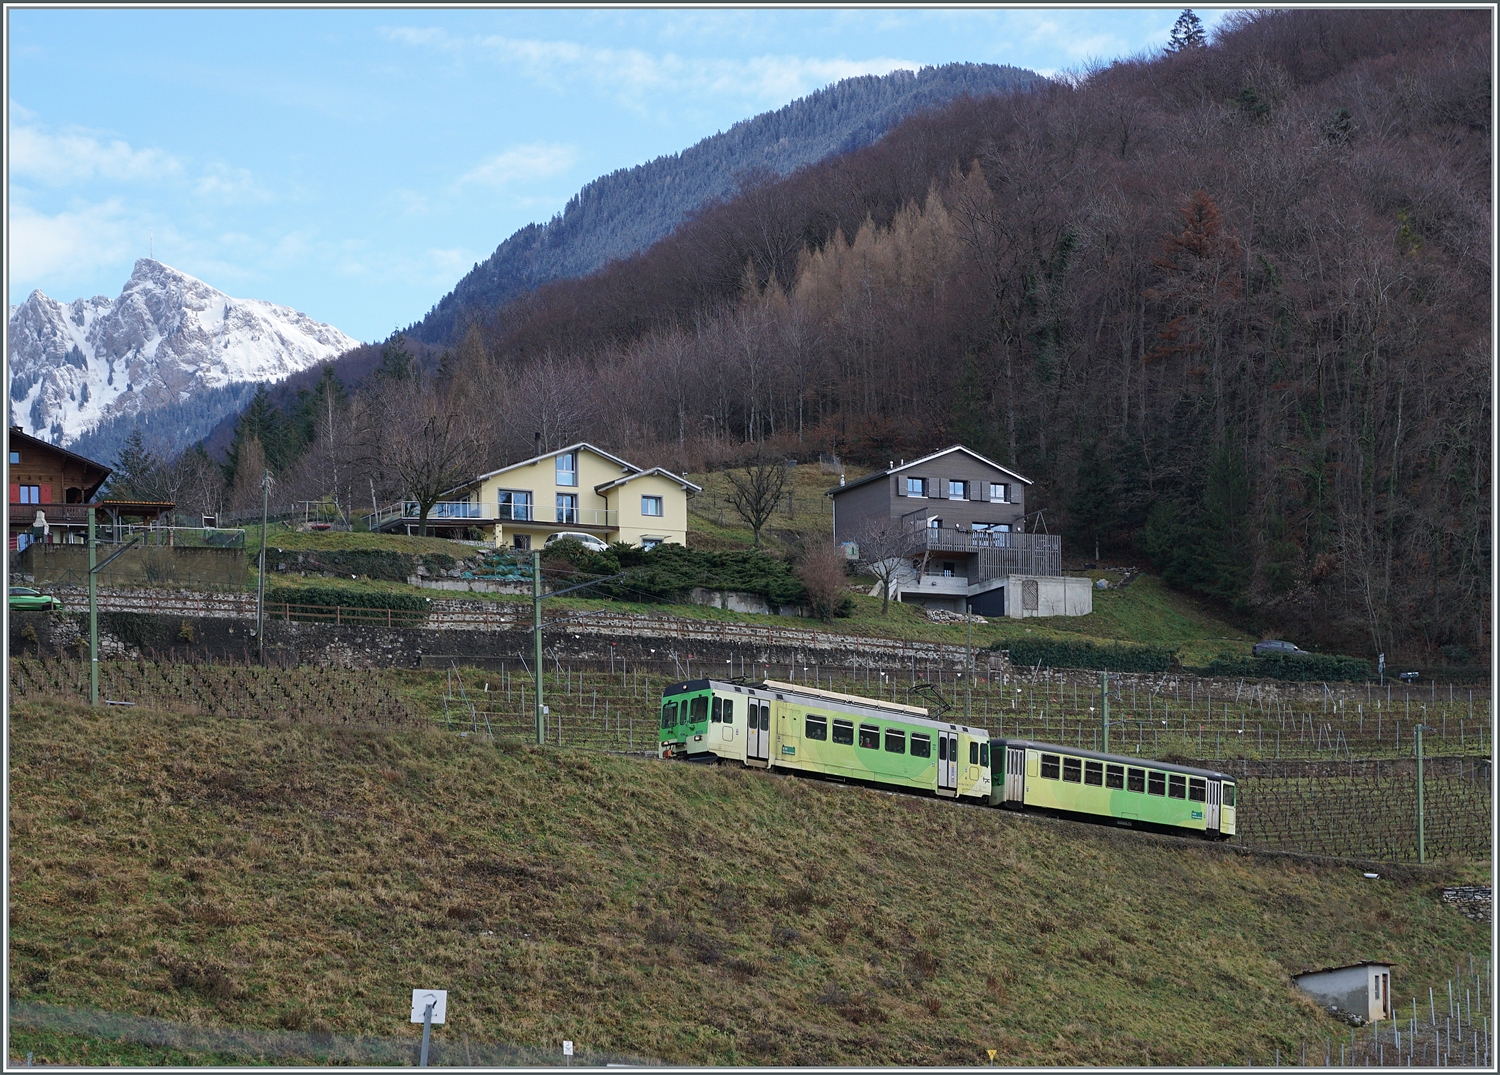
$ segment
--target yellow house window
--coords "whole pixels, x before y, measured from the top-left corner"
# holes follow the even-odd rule
[[[641,496],[641,515],[651,517],[663,517],[663,498],[659,496]]]
[[[577,458],[576,453],[564,453],[556,456],[556,485],[563,487],[576,487],[578,483],[577,474]]]

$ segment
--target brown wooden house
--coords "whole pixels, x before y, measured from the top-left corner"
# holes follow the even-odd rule
[[[98,507],[97,524],[132,516],[150,524],[173,511],[176,504],[94,500],[111,471],[109,467],[24,433],[18,426],[8,428],[8,548],[14,552],[37,540],[53,543],[84,543],[87,539],[87,507]]]

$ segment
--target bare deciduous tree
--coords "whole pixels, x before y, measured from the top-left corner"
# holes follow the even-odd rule
[[[816,543],[803,550],[798,567],[798,574],[806,592],[809,606],[820,619],[830,620],[842,606],[847,578],[845,570],[847,560],[840,547],[827,543]]]
[[[736,512],[753,530],[753,543],[758,546],[762,529],[773,513],[789,482],[789,471],[783,462],[758,452],[742,468],[725,472],[731,486],[729,499]]]
[[[874,519],[856,530],[853,536],[858,549],[858,562],[880,582],[882,598],[882,615],[886,615],[892,590],[897,580],[903,575],[912,572],[911,558],[924,547],[920,529],[911,526],[898,519]]]
[[[421,535],[427,535],[427,516],[443,494],[473,474],[473,461],[478,447],[466,415],[446,405],[445,401],[430,395],[412,398],[407,407],[393,409],[392,420],[382,433],[384,444],[382,462],[388,474],[399,485],[402,494],[418,504]]]

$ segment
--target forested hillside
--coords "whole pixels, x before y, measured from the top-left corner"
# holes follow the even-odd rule
[[[908,120],[878,141],[710,207],[650,249],[581,280],[559,281],[490,311],[448,352],[392,340],[370,385],[317,417],[282,470],[284,495],[371,499],[403,492],[402,457],[466,458],[476,471],[529,456],[536,431],[549,449],[584,438],[639,463],[695,472],[765,450],[806,458],[827,450],[870,465],[963,441],[1036,480],[1028,499],[1075,553],[1094,548],[1155,565],[1170,583],[1208,596],[1263,628],[1358,652],[1466,657],[1488,649],[1490,436],[1490,30],[1483,12],[1418,10],[1256,12],[1230,20],[1209,46],[1115,63],[1029,94],[964,100]]]
[[[1036,479],[1035,500],[1075,543],[1139,550],[1177,583],[1372,653],[1411,644],[1483,648],[1489,550],[1490,36],[1482,13],[1416,10],[1263,12],[1238,19],[1207,48],[1115,64],[1036,94],[963,102],[909,121],[875,145],[756,189],[701,215],[648,252],[581,281],[556,283],[499,311],[454,374],[499,457],[526,452],[534,427],[558,445],[582,434],[625,453],[691,468],[765,441],[796,453],[829,447],[873,463],[963,440]]]
[[[583,276],[610,261],[641,251],[671,232],[699,207],[822,159],[868,145],[903,118],[966,94],[977,96],[1035,88],[1045,81],[1032,72],[1006,66],[962,63],[846,79],[774,111],[741,122],[676,154],[606,175],[586,185],[551,222],[527,226],[504,241],[490,258],[476,266],[407,334],[414,340],[434,344],[458,342],[469,322],[501,304],[548,281]]]

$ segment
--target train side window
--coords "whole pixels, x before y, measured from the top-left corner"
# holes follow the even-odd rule
[[[722,723],[722,699],[718,697],[713,697],[711,705],[711,715],[710,719],[712,723]]]
[[[982,768],[988,769],[990,765],[990,754],[989,743],[980,744],[980,759],[979,763]]]
[[[884,748],[886,752],[901,754],[905,753],[906,737],[903,731],[891,729],[885,729]]]
[[[979,744],[971,741],[969,753],[970,755],[969,764],[973,765],[977,765],[979,761]]]
[[[1060,779],[1060,756],[1053,754],[1041,754],[1040,773],[1042,778],[1055,779]]]
[[[1106,787],[1117,789],[1124,789],[1124,767],[1119,765],[1107,765],[1105,783]]]
[[[1222,784],[1222,805],[1229,807],[1235,807],[1235,791],[1236,785],[1229,783]]]
[[[939,761],[947,762],[949,755],[949,747],[947,738],[943,736],[939,736]]]
[[[1149,778],[1148,793],[1154,795],[1166,795],[1166,774],[1153,771],[1149,773]]]
[[[1103,763],[1095,761],[1087,761],[1085,767],[1085,776],[1084,783],[1091,786],[1101,786],[1103,783]]]
[[[734,699],[727,698],[723,700],[723,724],[733,724],[735,703]]]
[[[674,727],[676,723],[676,718],[677,704],[673,702],[663,704],[661,727],[665,729]]]
[[[805,734],[808,739],[826,741],[827,737],[827,718],[816,716],[809,713],[806,718],[805,725]]]
[[[1189,783],[1188,798],[1192,801],[1202,802],[1206,800],[1206,781],[1202,778],[1190,778]]]
[[[1132,767],[1127,770],[1127,789],[1132,792],[1140,793],[1144,793],[1146,789],[1146,775],[1144,770]]]
[[[687,723],[695,723],[706,722],[708,715],[708,697],[700,696],[691,700],[690,717]]]
[[[1081,759],[1070,757],[1063,757],[1063,781],[1076,783],[1081,782],[1082,774],[1082,766]]]
[[[859,728],[859,740],[858,744],[861,748],[872,749],[879,749],[880,728],[861,724]]]
[[[1186,798],[1186,777],[1175,774],[1169,775],[1169,786],[1168,795],[1172,798],[1182,799]]]
[[[929,758],[931,754],[931,741],[928,735],[920,733],[913,733],[910,738],[910,754],[914,757]]]
[[[760,711],[759,722],[761,731],[768,731],[770,726],[770,707],[768,703],[763,703],[760,707]]]
[[[833,723],[832,738],[833,743],[838,744],[851,745],[854,740],[854,727],[852,722],[844,720],[835,719]]]

